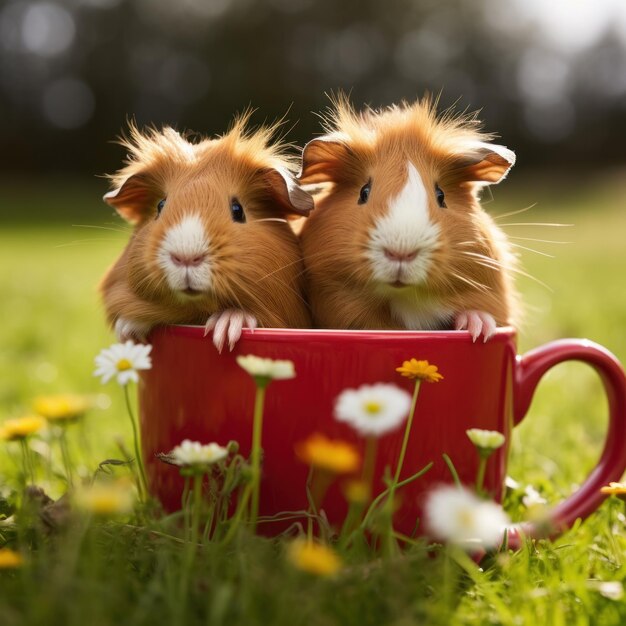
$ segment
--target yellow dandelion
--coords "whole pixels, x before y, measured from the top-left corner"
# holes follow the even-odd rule
[[[438,382],[444,378],[438,371],[438,367],[435,365],[431,365],[427,360],[418,360],[414,358],[403,362],[401,367],[396,368],[396,371],[403,376],[413,380],[416,379],[428,382]]]
[[[23,564],[23,558],[20,553],[10,549],[6,548],[0,550],[0,569],[13,569],[19,567]]]
[[[58,394],[54,395],[40,396],[34,399],[33,404],[33,408],[35,412],[49,420],[72,420],[77,419],[84,415],[91,406],[91,402],[86,397],[74,394]]]
[[[302,571],[318,576],[331,576],[338,572],[342,566],[342,562],[336,552],[327,546],[317,543],[309,542],[303,539],[297,539],[291,543],[288,549],[288,559],[294,567]]]
[[[344,441],[327,439],[323,434],[313,434],[306,440],[301,442],[295,446],[295,451],[298,458],[305,463],[320,469],[326,470],[336,474],[351,473],[358,469],[360,462],[360,457],[358,452],[354,446]]]
[[[607,495],[626,496],[626,484],[618,482],[610,482],[608,486],[603,486],[600,490],[601,493]]]
[[[365,481],[359,479],[346,482],[343,486],[343,492],[346,499],[350,504],[366,504],[369,502],[371,495],[370,485]]]
[[[42,416],[29,415],[19,418],[11,419],[4,421],[0,427],[0,438],[9,441],[23,439],[38,432],[46,425],[46,421]]]
[[[132,484],[128,481],[122,480],[108,483],[96,483],[89,487],[84,487],[76,491],[74,495],[74,504],[78,510],[94,515],[104,517],[127,514],[132,511],[136,497]]]

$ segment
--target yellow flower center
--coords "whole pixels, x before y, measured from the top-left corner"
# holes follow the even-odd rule
[[[474,516],[473,512],[469,509],[461,509],[458,513],[458,520],[462,527],[470,528],[474,526]]]
[[[382,407],[380,403],[375,401],[367,401],[364,406],[365,411],[372,416],[376,415],[381,412]]]
[[[123,358],[118,361],[116,368],[117,367],[118,371],[125,371],[131,369],[132,369],[132,364],[127,358]]]

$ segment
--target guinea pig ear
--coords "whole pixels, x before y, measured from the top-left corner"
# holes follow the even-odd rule
[[[468,146],[467,150],[459,160],[458,164],[454,168],[454,176],[464,180],[487,184],[496,184],[502,181],[515,163],[516,157],[514,152],[503,146],[482,142],[474,142]]]
[[[121,217],[132,224],[136,224],[140,222],[152,213],[152,205],[155,200],[155,194],[145,177],[140,174],[136,174],[129,177],[117,188],[107,193],[103,196],[103,200],[115,209]]]
[[[290,172],[285,169],[280,168],[268,168],[263,170],[263,174],[272,196],[282,210],[282,213],[308,217],[310,212],[314,207],[314,202],[312,196],[300,187]]]
[[[309,141],[303,149],[301,170],[297,178],[300,183],[304,185],[334,182],[342,178],[342,173],[346,166],[346,160],[350,157],[351,151],[345,140],[337,135],[327,135]]]

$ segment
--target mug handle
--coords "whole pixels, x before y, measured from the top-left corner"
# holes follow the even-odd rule
[[[609,417],[608,430],[604,447],[599,461],[579,489],[553,509],[546,524],[523,523],[517,528],[511,529],[510,538],[514,544],[519,542],[519,532],[531,537],[556,536],[571,526],[578,519],[584,519],[599,507],[606,497],[600,492],[600,488],[612,481],[619,481],[626,468],[626,376],[623,368],[615,356],[603,347],[588,340],[565,339],[549,343],[516,358],[513,413],[515,426],[522,421],[528,410],[537,385],[544,374],[556,364],[570,360],[582,361],[592,366],[601,378],[608,399]]]

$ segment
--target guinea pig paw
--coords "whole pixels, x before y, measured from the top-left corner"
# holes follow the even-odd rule
[[[125,342],[129,340],[144,342],[150,330],[149,326],[140,322],[134,321],[120,317],[115,321],[114,332],[119,342]]]
[[[481,311],[462,311],[455,316],[455,330],[467,330],[470,334],[474,343],[482,333],[484,342],[485,343],[492,337],[496,330],[497,325],[495,319],[488,313]]]
[[[227,341],[231,352],[240,338],[244,327],[254,330],[257,325],[257,321],[255,317],[240,310],[236,309],[229,309],[210,316],[205,325],[205,336],[213,329],[213,342],[219,353],[221,353]]]

